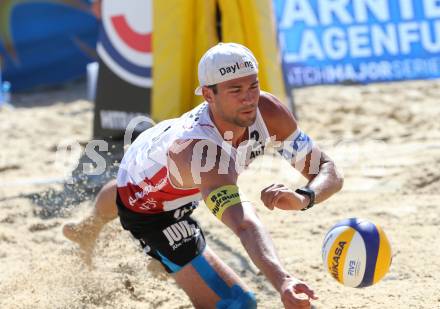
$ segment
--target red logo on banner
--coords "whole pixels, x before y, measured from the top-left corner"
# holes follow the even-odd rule
[[[151,47],[152,35],[151,33],[140,33],[132,29],[123,15],[120,15],[111,17],[112,23],[120,38],[129,46],[135,50],[142,52],[150,52],[152,51]]]
[[[107,0],[102,2],[102,11],[101,18],[103,27],[97,49],[100,57],[104,62],[113,72],[126,81],[134,85],[141,87],[152,87],[152,25],[153,27],[152,19],[153,9],[152,0]]]

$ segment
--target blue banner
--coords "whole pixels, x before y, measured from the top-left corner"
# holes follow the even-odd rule
[[[96,55],[95,49],[98,32],[98,22],[91,12],[89,1],[75,0],[1,0],[0,5],[0,62],[3,74],[3,79],[11,82],[13,91],[30,89],[39,86],[55,85],[78,78],[86,73],[86,65],[95,59]]]
[[[351,83],[364,83],[413,79],[440,78],[440,0],[273,0],[275,9],[280,43],[283,55],[283,69],[287,87],[298,87],[318,84]]]

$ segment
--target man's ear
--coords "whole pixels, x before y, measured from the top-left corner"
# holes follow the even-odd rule
[[[213,101],[214,94],[212,89],[208,88],[210,87],[203,86],[202,89],[202,94],[204,98],[208,103],[212,103]]]

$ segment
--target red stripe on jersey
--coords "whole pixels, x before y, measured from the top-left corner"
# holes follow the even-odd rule
[[[167,168],[163,167],[154,175],[150,179],[146,178],[139,184],[126,183],[128,184],[122,187],[118,187],[118,192],[122,201],[127,208],[135,212],[152,214],[159,213],[164,211],[163,202],[168,201],[172,201],[179,198],[196,194],[200,192],[199,189],[177,189],[170,184],[168,176]]]

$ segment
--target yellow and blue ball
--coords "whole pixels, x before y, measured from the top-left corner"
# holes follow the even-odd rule
[[[359,288],[369,286],[376,283],[383,278],[388,271],[391,264],[392,258],[391,246],[387,237],[382,229],[377,225],[367,220],[355,218],[351,218],[340,221],[329,230],[324,239],[322,250],[322,256],[325,267],[336,280],[346,286]]]

